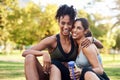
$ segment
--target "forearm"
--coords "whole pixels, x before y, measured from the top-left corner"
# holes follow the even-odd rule
[[[92,68],[92,70],[99,74],[102,74],[103,72],[103,68],[102,67],[98,67],[96,68]]]
[[[29,54],[31,54],[35,56],[41,56],[45,53],[48,53],[44,51],[31,50],[25,50],[22,55],[24,57]]]
[[[103,46],[102,43],[98,40],[94,38],[93,37],[93,42],[97,47],[98,48],[100,49],[104,47]]]

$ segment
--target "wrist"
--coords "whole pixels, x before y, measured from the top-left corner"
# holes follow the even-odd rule
[[[93,36],[92,43],[95,43],[96,41],[96,40]]]
[[[81,75],[82,69],[80,68],[79,70]]]

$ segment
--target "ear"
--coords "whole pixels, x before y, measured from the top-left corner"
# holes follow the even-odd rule
[[[88,33],[89,29],[86,29],[84,33],[86,35]]]
[[[85,36],[88,37],[92,37],[92,33],[91,33],[90,29],[87,29],[85,32]]]

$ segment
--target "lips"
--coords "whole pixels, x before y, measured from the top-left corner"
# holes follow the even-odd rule
[[[69,32],[69,30],[63,30],[64,35],[65,34],[68,34]]]
[[[77,36],[77,34],[73,32],[72,34],[73,36]]]
[[[77,37],[77,35],[74,31],[72,34],[72,37],[76,39]]]

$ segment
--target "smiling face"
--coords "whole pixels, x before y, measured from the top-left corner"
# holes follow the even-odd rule
[[[70,17],[67,15],[63,15],[65,16],[61,16],[58,23],[59,23],[60,29],[60,33],[65,36],[68,36],[70,33],[72,26],[72,22],[71,24]]]
[[[82,25],[82,22],[79,20],[75,22],[73,27],[72,30],[72,35],[73,39],[82,39],[80,38],[85,37],[86,31]]]

